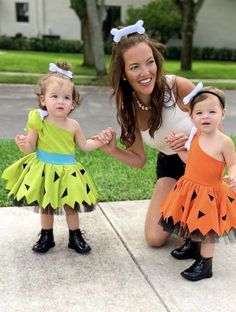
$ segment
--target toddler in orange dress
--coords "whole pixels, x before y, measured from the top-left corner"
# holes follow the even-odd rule
[[[195,126],[192,132],[192,141],[187,142],[186,148],[190,145],[189,152],[185,151],[179,152],[179,156],[186,162],[185,174],[176,183],[173,189],[169,194],[161,206],[161,218],[159,222],[163,227],[163,229],[171,233],[175,233],[182,238],[198,241],[199,248],[199,252],[194,263],[187,269],[180,273],[186,280],[197,281],[206,278],[212,277],[212,263],[214,251],[214,242],[220,237],[226,236],[231,240],[236,237],[236,156],[234,143],[231,138],[219,130],[225,115],[225,97],[223,91],[215,88],[207,87],[202,88],[199,84],[184,100],[185,104],[189,104],[189,109],[190,115]],[[173,141],[175,134],[171,133],[166,139],[169,143]],[[227,169],[227,176],[223,177],[225,168]]]

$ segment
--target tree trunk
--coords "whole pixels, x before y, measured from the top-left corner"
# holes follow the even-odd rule
[[[101,25],[99,21],[98,14],[98,10],[96,4],[96,0],[86,0],[86,7],[89,24],[89,31],[92,44],[92,49],[94,57],[95,65],[97,73],[99,77],[106,75],[105,59],[104,48]]]
[[[84,55],[83,66],[95,67],[94,57],[92,49],[91,37],[89,33],[89,26],[88,19],[87,17],[83,17],[85,18],[81,19],[81,28],[83,44],[84,51]]]
[[[193,39],[196,21],[196,17],[198,12],[203,4],[204,0],[173,0],[177,6],[179,10],[182,17],[182,38],[181,61],[181,70],[192,70],[192,59]]]
[[[193,43],[194,23],[194,18],[192,6],[186,2],[184,4],[184,13],[182,23],[182,38],[183,44],[182,42],[183,47],[181,51],[181,70],[192,70],[192,51]]]
[[[79,18],[81,23],[81,37],[83,41],[83,46],[84,52],[83,56],[84,56],[83,62],[83,66],[87,66],[94,67],[95,65],[93,53],[92,48],[91,35],[90,37],[89,31],[88,18],[86,8],[86,1],[84,0],[70,0],[71,7]]]

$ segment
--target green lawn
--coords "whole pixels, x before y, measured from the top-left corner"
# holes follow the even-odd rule
[[[91,85],[107,85],[108,83],[107,76],[103,80],[95,78],[96,72],[94,68],[91,68],[82,66],[83,60],[83,54],[59,53],[38,52],[28,51],[1,51],[0,56],[0,72],[18,72],[26,74],[28,73],[41,74],[47,72],[49,62],[56,62],[60,60],[66,60],[72,65],[75,78],[74,80],[76,84]],[[220,61],[193,61],[192,66],[192,71],[180,71],[180,61],[170,61],[166,60],[164,68],[166,73],[169,73],[178,75],[192,79],[236,79],[236,62]],[[19,76],[15,75],[7,76],[0,73],[0,83],[19,83],[36,84],[38,77],[27,75],[23,75]],[[236,83],[214,83],[213,85],[226,89],[236,89]],[[106,55],[106,61],[107,69],[109,66],[110,56]],[[81,77],[75,77],[79,75]]]
[[[56,62],[62,60],[66,60],[73,66],[73,70],[74,74],[87,75],[95,75],[95,69],[82,66],[83,59],[83,55],[79,54],[59,53],[61,54],[55,53],[40,52],[28,51],[3,51],[0,55],[0,67],[1,71],[29,73],[45,73],[48,68],[48,64],[52,62]]]
[[[192,71],[181,71],[179,62],[175,61],[167,61],[165,64],[165,70],[170,73],[174,73],[174,74],[189,78],[203,78],[208,79],[206,78],[217,79],[236,79],[236,62],[220,61],[193,61],[192,66]]]
[[[89,153],[77,152],[77,158],[89,172],[99,192],[99,201],[110,201],[129,200],[146,199],[150,198],[155,182],[155,167],[157,151],[147,147],[147,162],[144,168],[140,170],[131,168],[121,163],[99,150]],[[23,156],[13,140],[0,140],[0,176],[5,168]],[[0,178],[0,207],[16,205],[14,201],[7,196],[7,192],[3,189],[4,181]]]

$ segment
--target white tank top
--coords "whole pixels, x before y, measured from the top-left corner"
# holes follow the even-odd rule
[[[191,119],[188,112],[184,112],[179,108],[178,104],[173,105],[175,102],[173,91],[172,93],[171,100],[167,103],[165,103],[165,107],[163,107],[162,118],[162,124],[160,128],[154,133],[154,138],[150,138],[149,129],[145,130],[146,131],[141,131],[141,135],[144,142],[149,146],[153,148],[157,148],[160,151],[167,155],[177,154],[171,149],[165,141],[165,137],[169,134],[174,131],[175,133],[182,132],[186,133],[189,137],[189,135],[193,126]],[[172,87],[172,83],[173,77],[172,75],[166,75],[167,82],[170,87]]]

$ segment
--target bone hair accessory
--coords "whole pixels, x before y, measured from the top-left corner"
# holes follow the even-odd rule
[[[73,78],[73,74],[72,72],[68,70],[64,70],[60,68],[55,64],[54,63],[50,63],[49,66],[49,71],[53,73],[59,73],[69,78]]]
[[[192,100],[194,96],[195,96],[201,91],[203,87],[203,83],[201,82],[199,82],[195,88],[186,96],[183,99],[183,103],[186,105]]]
[[[135,33],[143,34],[145,32],[145,28],[141,26],[144,24],[143,20],[138,20],[135,24],[131,25],[125,27],[120,29],[114,28],[111,30],[111,34],[115,37],[113,37],[113,41],[117,43],[120,41],[123,36]]]

